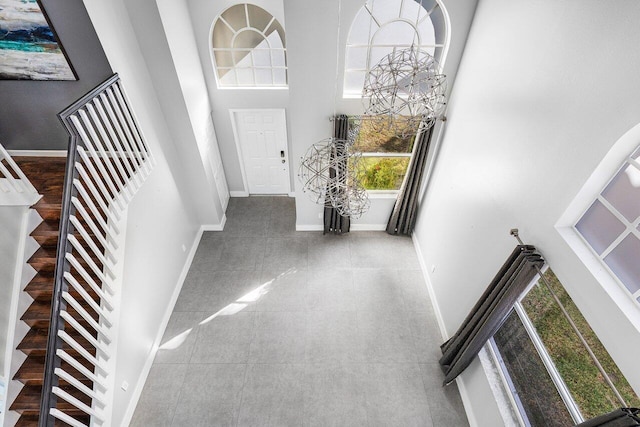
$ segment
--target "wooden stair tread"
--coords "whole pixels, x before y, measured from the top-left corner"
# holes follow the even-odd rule
[[[38,327],[42,328],[47,326],[50,320],[51,310],[51,298],[48,298],[40,296],[34,300],[21,317],[21,320],[25,321],[29,326],[33,327],[35,326],[33,322],[38,321],[46,321],[46,325]]]
[[[39,415],[40,414],[29,414],[23,413],[15,425],[15,427],[38,427]]]
[[[46,271],[44,272],[40,272],[35,275],[31,280],[30,283],[52,283],[54,277],[54,273],[52,272]]]
[[[9,409],[19,412],[26,411],[39,411],[40,407],[40,401],[42,389],[42,385],[28,385],[23,387],[14,401]],[[91,399],[87,396],[73,387],[64,385],[59,387],[88,406],[91,405]],[[58,397],[57,408],[71,414],[84,414],[83,412],[77,409],[72,405]]]
[[[36,203],[33,207],[44,220],[49,223],[53,225],[58,224],[60,219],[61,213],[61,204],[42,203],[42,199],[40,202]]]
[[[15,425],[15,427],[38,427],[39,415],[38,413],[25,412],[21,416],[18,421]],[[90,418],[88,415],[84,415],[76,414],[73,418],[82,423],[88,426],[90,422]],[[68,424],[61,422],[63,421],[56,420],[53,426],[68,426]]]
[[[37,241],[39,245],[44,246],[49,246],[56,247],[58,241],[59,229],[58,231],[59,225],[57,221],[55,224],[47,221],[43,221],[32,231],[31,236]]]
[[[26,285],[24,291],[26,292],[35,299],[42,298],[46,299],[50,301],[53,295],[53,289],[54,283],[53,270],[46,273],[51,273],[50,277],[43,276],[39,277],[37,281],[32,281]],[[68,291],[74,298],[80,302],[83,307],[88,307],[88,306],[78,292],[73,287],[69,287]],[[86,289],[87,293],[97,302],[98,301],[97,294],[91,289]]]
[[[50,322],[51,312],[51,296],[42,295],[37,297],[27,309],[21,317],[21,320],[28,324],[29,326],[42,329],[47,329]],[[87,321],[82,318],[75,310],[72,306],[68,306],[67,311],[83,326],[91,333],[95,334],[93,329]],[[98,321],[99,317],[87,303],[82,298],[76,298],[81,307],[85,309],[94,320]],[[72,296],[78,297],[78,295],[73,295],[72,291]]]
[[[33,255],[29,258],[28,263],[38,272],[49,274],[54,274],[57,252],[57,248],[54,246],[44,246],[36,250]],[[76,259],[79,263],[88,272],[93,276],[92,270],[87,261],[86,261],[78,255],[76,255]],[[102,269],[102,262],[94,255],[90,249],[87,249],[91,256],[92,261],[97,265],[99,269]],[[75,278],[80,278],[79,276],[74,274]]]
[[[43,379],[45,359],[45,355],[30,355],[25,360],[12,379],[20,381],[24,384],[36,382],[41,384]]]
[[[19,344],[17,348],[26,354],[41,355],[46,354],[48,331],[47,329],[36,329],[32,328],[27,333],[23,339]],[[83,347],[89,350],[90,353],[95,354],[95,351],[87,340],[71,328],[69,328],[65,331]],[[63,348],[70,354],[78,354],[75,350],[71,349],[67,344],[63,344]]]
[[[43,329],[32,329],[27,332],[27,333],[20,343],[18,344],[17,349],[22,351],[27,354],[42,354],[46,351],[48,331]]]
[[[35,251],[31,257],[29,258],[28,262],[31,263],[46,261],[54,262],[55,264],[56,258],[56,247],[44,246]]]
[[[24,290],[26,292],[34,299],[40,296],[48,296],[49,299],[51,299],[53,292],[53,286],[54,280],[52,276],[49,281],[42,281],[36,282],[32,281],[27,284]]]
[[[66,166],[66,157],[50,157],[46,158],[38,157],[29,157],[17,156],[12,158],[19,166],[39,193],[45,196],[41,200],[59,203],[62,198],[63,191],[64,177]]]
[[[34,411],[39,410],[40,406],[41,390],[43,389],[39,386],[24,386],[10,407],[10,410],[13,410],[22,413],[22,411]]]
[[[26,385],[42,385],[44,376],[45,356],[43,355],[29,355],[20,367],[14,376],[13,379],[21,382]],[[89,387],[92,388],[92,382],[72,366],[65,361],[61,360],[60,368],[69,373],[75,378]],[[91,372],[95,369],[85,358],[78,358],[77,361]],[[61,384],[65,384],[67,383],[61,380]]]

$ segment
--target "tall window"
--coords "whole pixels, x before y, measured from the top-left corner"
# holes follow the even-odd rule
[[[602,263],[618,280],[628,295],[640,306],[640,146],[625,161],[621,167],[578,221],[575,225],[575,229]]]
[[[358,172],[359,180],[365,188],[370,191],[374,190],[391,191],[399,190],[407,170],[412,153],[415,136],[404,138],[396,135],[390,124],[364,119],[352,119],[352,121],[360,121],[358,134],[355,141],[355,149],[362,154],[362,160]],[[350,123],[352,127],[358,124]]]
[[[555,294],[566,312],[589,345],[607,375],[626,404],[633,407],[640,404],[640,400],[598,338],[552,271],[548,268],[544,275],[550,287],[540,281],[532,286],[519,300],[505,322],[491,340],[491,349],[502,369],[505,382],[513,396],[513,403],[525,426],[568,426],[609,412],[622,406],[589,354],[551,293]]]
[[[447,38],[448,37],[444,12],[436,0],[367,0],[366,4],[358,12],[351,26],[346,47],[344,83],[343,96],[348,97],[361,96],[366,73],[387,55],[398,49],[408,48],[413,45],[429,53],[441,62]]]
[[[249,4],[237,4],[227,9],[218,17],[213,26],[211,43],[215,69],[219,87],[287,87],[287,72],[285,35],[283,27],[270,13],[255,5]]]

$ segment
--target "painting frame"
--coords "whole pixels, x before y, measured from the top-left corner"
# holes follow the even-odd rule
[[[39,81],[78,81],[78,76],[69,57],[41,0],[0,0],[0,46],[0,80]]]

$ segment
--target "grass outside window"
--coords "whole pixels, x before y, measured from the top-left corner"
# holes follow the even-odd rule
[[[547,353],[552,362],[552,369],[557,371],[585,420],[610,412],[622,406],[600,372],[544,283],[540,281],[520,300],[522,309],[519,313],[526,322],[514,311],[498,332],[494,336],[494,340],[517,401],[521,403],[521,410],[532,426],[573,426],[568,411],[557,392],[546,367],[540,363],[540,357],[523,325],[527,322],[531,324],[544,347],[542,351]],[[630,407],[639,407],[640,400],[596,335],[569,296],[550,268],[543,274],[558,297],[615,386]]]
[[[354,146],[356,151],[362,153],[362,158],[358,170],[357,177],[366,190],[399,190],[407,170],[411,156],[415,137],[402,138],[396,135],[396,129],[383,119],[373,120],[365,119],[360,122],[358,135],[355,140]]]
[[[522,305],[535,327],[555,365],[586,420],[611,411],[621,406],[573,330],[555,302],[547,288],[542,284],[537,284],[522,300]],[[631,387],[609,354],[552,271],[548,269],[545,273],[545,277],[564,306],[614,384],[629,406],[636,407],[640,406],[640,400]]]

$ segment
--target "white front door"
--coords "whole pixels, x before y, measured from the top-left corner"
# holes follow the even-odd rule
[[[233,116],[235,124],[237,141],[246,179],[249,194],[288,194],[290,190],[290,177],[287,142],[285,112],[284,110],[248,110],[246,111],[234,111]]]

